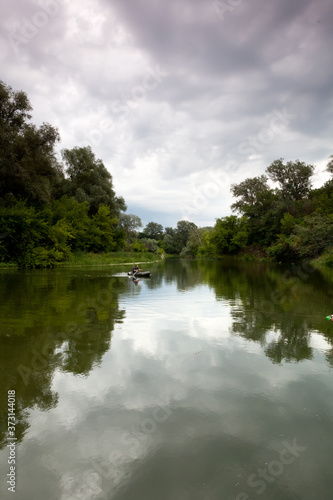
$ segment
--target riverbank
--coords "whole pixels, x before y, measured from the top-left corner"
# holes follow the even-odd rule
[[[94,254],[96,253],[81,253],[73,254],[69,260],[58,263],[55,267],[59,268],[70,267],[102,266],[125,265],[133,266],[135,264],[148,264],[154,262],[163,260],[165,254],[156,254],[149,252],[122,252],[113,252]],[[17,264],[13,263],[0,263],[0,269],[12,269],[14,270],[18,268]]]
[[[70,260],[59,264],[59,267],[92,266],[126,265],[131,266],[135,264],[148,263],[162,260],[161,256],[150,252],[111,252],[107,253],[96,254],[92,253],[82,253],[73,255]]]

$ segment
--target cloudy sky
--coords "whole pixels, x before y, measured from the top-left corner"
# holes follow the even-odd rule
[[[62,139],[59,149],[90,145],[97,157],[101,159],[112,175],[116,194],[124,197],[130,213],[138,215],[144,223],[154,221],[166,226],[175,226],[178,220],[185,218],[201,226],[214,224],[216,218],[231,214],[231,184],[262,174],[270,163],[280,157],[290,160],[298,159],[317,166],[313,185],[318,186],[328,179],[325,169],[328,158],[333,152],[333,50],[333,3],[329,0],[17,0],[12,2],[1,0],[0,47],[1,79],[15,90],[25,90],[33,104],[33,123],[49,122],[58,128]]]

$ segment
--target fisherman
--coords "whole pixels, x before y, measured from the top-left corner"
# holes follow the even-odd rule
[[[142,269],[139,269],[138,264],[135,264],[135,265],[132,271],[133,273],[133,275],[140,271],[142,271]]]

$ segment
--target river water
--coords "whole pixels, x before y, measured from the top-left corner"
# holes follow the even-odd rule
[[[249,263],[168,260],[148,265],[153,275],[136,283],[121,273],[126,269],[120,266],[42,271],[1,271],[0,354],[1,358],[0,401],[1,406],[0,497],[21,500],[112,500],[292,500],[332,500],[333,350],[333,322],[325,319],[333,310],[333,271],[320,272],[303,265],[286,267]]]

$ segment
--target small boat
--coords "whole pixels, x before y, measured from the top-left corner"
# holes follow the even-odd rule
[[[135,274],[132,271],[128,272],[129,277],[130,276],[141,277],[150,277],[151,273],[152,272],[146,271],[137,271]]]

